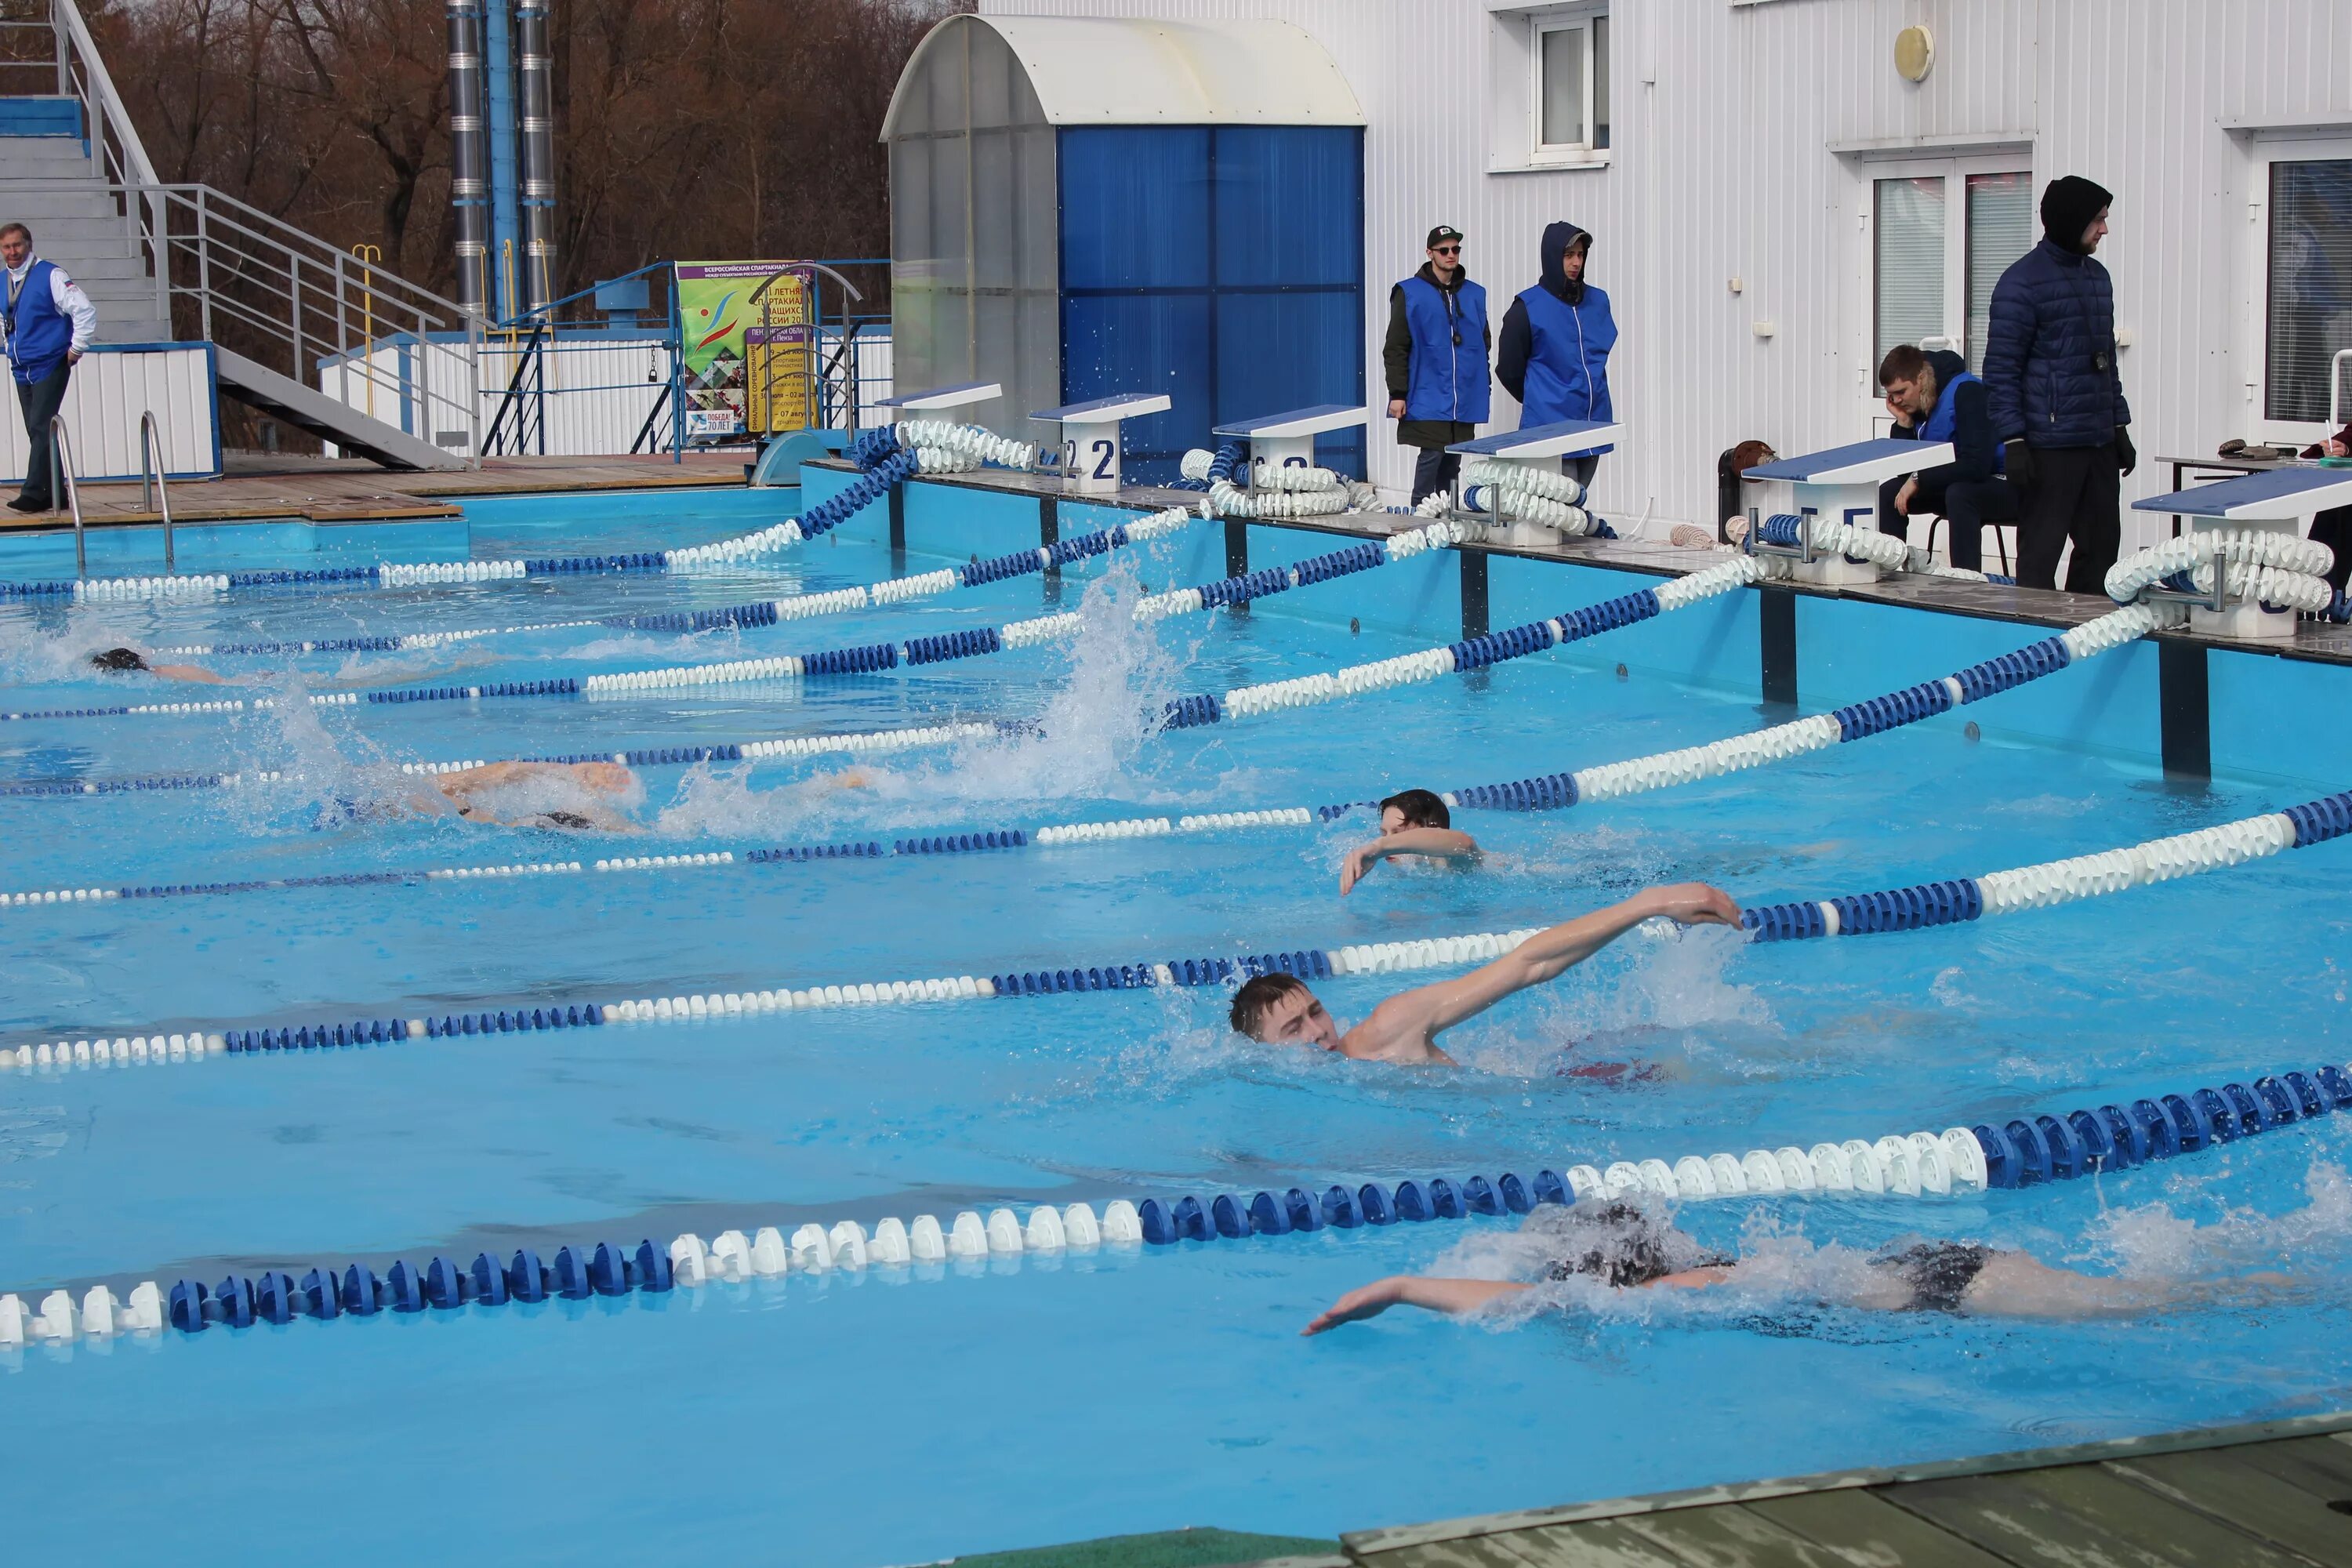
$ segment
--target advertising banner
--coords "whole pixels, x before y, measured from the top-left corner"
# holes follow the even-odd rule
[[[809,283],[807,276],[783,261],[677,262],[676,279],[686,397],[686,425],[689,441],[804,427],[807,424]],[[785,271],[755,303],[751,296],[780,272]]]

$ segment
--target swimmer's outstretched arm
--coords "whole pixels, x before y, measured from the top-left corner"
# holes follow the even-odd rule
[[[1475,862],[1482,855],[1478,844],[1467,834],[1449,828],[1419,826],[1387,834],[1349,851],[1341,868],[1339,887],[1343,897],[1350,892],[1354,885],[1385,858],[1402,854],[1459,862]]]
[[[1351,1055],[1376,1056],[1433,1043],[1434,1035],[1482,1012],[1518,991],[1549,982],[1646,919],[1664,917],[1683,924],[1737,924],[1739,909],[1726,892],[1702,883],[1688,883],[1649,889],[1620,903],[1540,931],[1510,952],[1465,976],[1405,992],[1383,1001],[1349,1037],[1366,1047]]]
[[[1523,1283],[1437,1277],[1396,1276],[1384,1279],[1347,1293],[1302,1330],[1302,1335],[1312,1336],[1344,1324],[1375,1317],[1396,1304],[1455,1315],[1476,1310],[1499,1299],[1535,1288]],[[1708,1265],[1663,1276],[1636,1288],[1700,1289],[1715,1284],[1733,1273],[1732,1266]]]
[[[191,665],[149,665],[148,672],[161,679],[196,684],[227,684],[222,676],[205,668]]]
[[[1530,1289],[1529,1286],[1515,1282],[1394,1275],[1347,1292],[1301,1331],[1303,1336],[1313,1336],[1342,1325],[1372,1318],[1399,1304],[1454,1315],[1475,1310],[1499,1298]]]

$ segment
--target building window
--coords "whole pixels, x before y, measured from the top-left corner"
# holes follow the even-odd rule
[[[1532,55],[1535,69],[1533,125],[1535,151],[1539,157],[1601,152],[1610,147],[1609,17],[1605,12],[1590,12],[1568,16],[1536,17],[1530,24],[1534,31]]]
[[[2033,194],[2030,174],[1995,169],[1976,172],[1949,163],[1911,166],[1918,171],[1874,180],[1874,266],[1873,367],[1889,348],[1904,343],[1959,352],[1972,372],[1982,368],[1991,292],[2000,277],[2034,242]]]
[[[2268,216],[2267,296],[2264,415],[2273,421],[2317,424],[2329,416],[2331,364],[2335,353],[2352,348],[2352,159],[2273,162]],[[2346,388],[2346,401],[2352,406],[2352,387]]]
[[[2037,223],[2032,178],[2024,173],[1970,174],[1966,176],[1965,280],[1967,305],[1965,355],[1970,370],[1980,374],[1989,329],[1990,295],[2001,274],[2034,245]]]

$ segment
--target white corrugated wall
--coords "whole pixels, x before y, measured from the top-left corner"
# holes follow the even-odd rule
[[[1617,410],[1633,437],[1600,471],[1601,508],[1614,519],[1705,520],[1712,513],[1716,454],[1751,435],[1790,453],[1870,435],[1869,179],[1884,165],[1850,150],[1862,143],[2015,142],[2028,146],[2035,182],[2079,172],[2115,190],[2114,236],[2100,254],[2116,277],[2119,324],[2134,337],[2121,359],[2143,463],[2128,496],[2166,487],[2157,454],[2209,453],[2226,437],[2254,437],[2250,313],[2259,252],[2249,241],[2250,203],[2263,193],[2254,138],[2223,122],[2305,119],[2352,128],[2352,4],[2337,0],[1617,0],[1612,8],[1612,152],[1605,169],[1488,173],[1489,14],[1533,10],[1472,0],[981,0],[982,13],[1285,18],[1305,27],[1330,49],[1366,112],[1367,387],[1379,413],[1386,287],[1422,261],[1421,236],[1441,220],[1466,230],[1470,269],[1498,299],[1535,281],[1537,239],[1547,220],[1570,218],[1597,236],[1590,277],[1611,293],[1623,336],[1612,365]],[[1895,33],[1916,22],[1933,31],[1937,60],[1925,83],[1904,82],[1892,67]],[[1408,469],[1383,421],[1375,420],[1375,479],[1401,487]],[[1498,386],[1497,429],[1517,422]]]
[[[142,415],[152,411],[156,417],[164,472],[170,478],[214,478],[222,471],[212,353],[205,345],[150,349],[99,344],[84,356],[72,372],[62,408],[76,478],[80,482],[140,478]],[[23,424],[11,408],[11,418],[0,421],[0,483],[20,484],[30,448]]]

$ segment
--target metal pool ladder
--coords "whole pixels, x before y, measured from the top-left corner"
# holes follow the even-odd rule
[[[69,434],[61,415],[52,415],[48,427],[52,461],[52,492],[61,484],[68,503],[75,532],[78,578],[87,577],[87,570],[84,521],[74,476],[74,463]]]
[[[142,412],[141,426],[142,510],[156,510],[160,502],[167,576],[176,572],[173,519],[170,508],[163,444],[155,415],[150,410]]]

